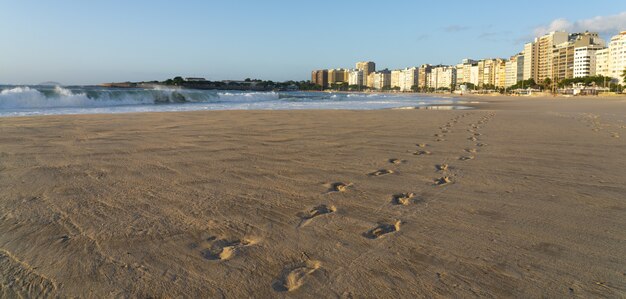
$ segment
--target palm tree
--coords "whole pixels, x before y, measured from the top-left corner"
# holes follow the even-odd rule
[[[624,82],[626,82],[626,68],[625,68],[622,73],[621,75],[623,79]]]

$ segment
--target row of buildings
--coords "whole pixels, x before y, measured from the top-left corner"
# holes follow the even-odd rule
[[[596,33],[587,32],[577,33],[569,33],[561,31],[555,31],[544,35],[525,45],[522,51],[506,59],[499,58],[478,60],[466,59],[456,65],[424,65],[397,70],[377,70],[374,62],[358,62],[354,69],[339,69],[316,70],[312,72],[311,82],[326,88],[345,83],[354,86],[365,86],[372,89],[397,89],[404,91],[419,89],[456,89],[463,85],[489,89],[510,87],[521,81],[532,79],[537,83],[556,82],[566,79],[601,75],[610,78],[609,82],[625,84],[622,74],[626,68],[626,30],[612,37],[608,44]]]

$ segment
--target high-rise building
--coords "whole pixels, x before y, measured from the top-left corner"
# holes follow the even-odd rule
[[[418,70],[418,87],[421,88],[426,88],[430,87],[427,83],[431,80],[427,78],[430,76],[432,70],[432,66],[428,64],[423,64],[425,65],[420,66]]]
[[[506,62],[506,78],[505,87],[509,87],[516,84],[520,81],[524,80],[524,70],[526,65],[525,56],[522,52],[518,54],[513,56]]]
[[[401,91],[412,91],[414,86],[418,85],[419,69],[415,67],[410,67],[412,68],[407,68],[399,71],[398,86]],[[392,73],[392,81],[393,81],[393,71]],[[393,82],[392,87],[394,87]]]
[[[460,85],[466,83],[471,83],[477,85],[477,75],[474,79],[475,82],[472,82],[472,78],[471,74],[472,68],[473,66],[477,66],[477,61],[475,61],[471,59],[463,59],[461,64],[457,64],[456,69],[457,69],[456,73],[457,73],[456,85]]]
[[[597,45],[590,45],[588,46],[578,47],[574,49],[574,62],[573,77],[577,78],[596,75],[596,54],[598,50],[606,49],[605,47]]]
[[[356,65],[356,69],[364,71],[363,72],[363,85],[367,85],[368,86],[370,85],[368,81],[369,76],[371,73],[376,71],[375,63],[370,61],[365,61],[367,62],[357,62]]]
[[[328,70],[314,70],[316,71],[312,71],[311,78],[311,82],[320,86],[323,88],[327,88],[328,86]]]
[[[598,37],[598,33],[583,32],[585,33],[576,33],[570,34],[567,41],[557,45],[553,48],[551,62],[552,62],[551,73],[548,77],[552,79],[553,82],[559,82],[564,79],[569,79],[574,78],[575,50],[577,48],[592,46],[605,47],[605,41]]]
[[[537,39],[534,40],[536,41],[525,44],[523,53],[524,57],[523,76],[523,80],[533,79],[537,82],[538,74],[538,46]]]
[[[364,72],[361,70],[354,69],[349,71],[348,72],[348,84],[350,85],[363,86],[364,78]]]
[[[506,86],[506,66],[507,60],[501,59],[496,59],[494,67],[495,71],[495,73],[494,84],[496,88],[505,88]]]
[[[606,77],[610,77],[610,73],[609,54],[610,53],[609,48],[604,48],[606,49],[597,50],[595,54],[596,54],[596,75],[601,75]]]
[[[377,72],[370,73],[368,77],[368,87],[379,90],[391,87],[391,73],[389,70],[385,69]]]
[[[553,65],[552,59],[555,46],[564,43],[568,41],[568,33],[561,31],[555,31],[547,34],[538,38],[537,43],[537,79],[534,80],[537,82],[543,82],[547,78],[553,79],[553,73],[552,69]]]
[[[455,88],[456,82],[456,68],[452,66],[436,66],[431,69],[431,72],[429,77],[429,81],[427,85],[430,88],[440,89],[445,88],[452,90]]]
[[[332,69],[328,70],[328,84],[347,82],[346,77],[345,79],[346,70],[340,68],[338,69]]]
[[[400,77],[402,73],[402,70],[392,70],[391,73],[390,82],[390,86],[393,88],[398,87],[399,89],[400,85]]]
[[[478,70],[478,82],[477,87],[491,86],[496,86],[496,74],[497,70],[496,66],[499,64],[500,60],[496,59],[484,59],[477,62]]]
[[[609,76],[613,78],[617,82],[620,84],[626,84],[622,75],[626,68],[626,31],[622,31],[617,35],[612,37],[609,46]]]

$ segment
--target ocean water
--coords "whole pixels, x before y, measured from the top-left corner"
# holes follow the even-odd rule
[[[349,93],[293,92],[256,92],[234,91],[198,90],[164,88],[146,89],[121,89],[100,87],[0,86],[0,117],[42,115],[116,113],[183,111],[208,110],[278,110],[301,109],[344,109],[365,110],[395,108],[407,109],[432,108],[443,108],[438,105],[449,105],[447,109],[464,109],[463,101],[449,97],[428,97],[404,94],[374,93],[369,94]]]

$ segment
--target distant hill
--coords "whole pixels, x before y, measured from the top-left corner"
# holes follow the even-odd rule
[[[60,86],[64,85],[58,82],[50,81],[46,81],[48,82],[43,82],[36,85],[43,86]]]

